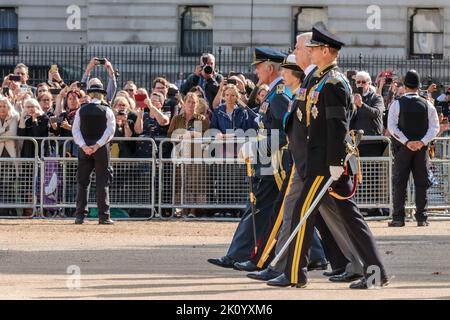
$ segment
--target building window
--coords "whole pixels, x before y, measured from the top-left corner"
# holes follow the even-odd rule
[[[294,21],[293,46],[295,46],[296,36],[301,33],[307,32],[311,32],[312,27],[315,23],[319,22],[323,22],[326,27],[328,24],[328,16],[327,9],[322,7],[300,7],[294,9]]]
[[[410,22],[410,52],[412,57],[429,57],[432,53],[435,58],[442,58],[443,54],[444,30],[444,20],[439,9],[411,9],[412,11]]]
[[[14,52],[18,50],[18,17],[16,12],[16,8],[0,8],[0,52]]]
[[[181,55],[196,55],[212,51],[213,43],[213,12],[211,7],[203,6],[188,6],[183,8],[181,15]]]

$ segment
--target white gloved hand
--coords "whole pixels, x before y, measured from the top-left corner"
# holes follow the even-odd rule
[[[248,159],[252,160],[255,156],[256,152],[255,152],[256,147],[255,144],[250,141],[249,141],[245,143],[244,143],[240,149],[238,154],[239,158],[243,159],[244,160]]]
[[[331,176],[331,178],[335,181],[337,181],[341,176],[344,172],[344,168],[341,166],[330,166],[329,169]]]

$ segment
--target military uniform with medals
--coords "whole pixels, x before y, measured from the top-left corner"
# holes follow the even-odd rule
[[[290,117],[294,114],[306,124],[306,154],[303,161],[297,169],[300,176],[304,178],[304,186],[300,196],[297,200],[291,226],[291,231],[295,228],[303,217],[330,176],[330,167],[343,167],[346,154],[345,143],[348,125],[348,114],[351,110],[352,105],[351,96],[351,88],[335,63],[314,71],[313,80],[309,82],[305,105],[299,104],[301,113],[293,110]],[[382,283],[387,284],[387,275],[378,252],[372,235],[353,199],[345,199],[335,201],[336,210],[349,235],[350,240],[361,260],[366,273],[369,266],[378,266]],[[300,229],[291,243],[287,253],[288,260],[283,275],[268,282],[269,285],[306,287],[307,281],[307,269],[317,210],[317,207]],[[339,50],[344,44],[322,26],[314,26],[312,39],[307,46],[328,46]],[[340,194],[349,194],[351,189],[351,183],[349,175],[344,173],[332,186],[333,190]],[[365,288],[366,284],[364,277],[355,288]]]
[[[290,157],[280,152],[286,145],[286,137],[283,131],[283,116],[287,112],[290,99],[289,92],[281,77],[273,81],[266,96],[259,109],[258,132],[258,142],[257,162],[254,166],[255,175],[252,180],[254,193],[256,200],[256,233],[258,244],[262,243],[262,238],[274,221],[273,217],[278,211],[276,207],[281,205],[281,201],[277,201],[286,171],[290,168]],[[224,267],[231,267],[237,262],[244,262],[253,258],[254,244],[251,203],[249,202],[236,230],[226,256],[216,259],[208,259],[210,263]],[[281,64],[286,56],[280,52],[266,48],[255,48],[255,59],[254,64],[270,61]],[[278,148],[273,150],[270,139],[274,130],[278,130]],[[273,160],[262,163],[260,155],[265,155]]]

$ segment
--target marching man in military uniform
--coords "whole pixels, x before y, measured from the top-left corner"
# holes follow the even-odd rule
[[[235,263],[235,268],[246,271],[254,271],[264,268],[272,259],[274,255],[274,248],[280,243],[284,243],[290,232],[290,224],[291,218],[283,214],[284,211],[292,212],[293,203],[287,203],[287,196],[288,192],[298,194],[300,191],[300,187],[293,191],[291,181],[294,174],[295,166],[291,166],[291,171],[287,172],[274,209],[278,211],[272,215],[272,219],[265,233],[261,238],[261,248],[256,255],[246,262]],[[295,54],[288,55],[281,65],[284,82],[291,92],[296,94],[301,84],[304,73],[296,63]],[[313,244],[311,250],[311,261],[307,270],[323,270],[327,268],[327,262],[322,244],[317,232],[314,233]],[[270,272],[269,270],[248,274],[251,278],[254,274],[258,275],[263,274],[262,278],[255,277],[255,279],[262,280],[269,280],[279,275],[283,269],[280,262],[281,271],[277,274],[276,271]],[[289,111],[292,107],[293,101],[295,104],[296,95],[294,94],[289,105]],[[292,157],[291,152],[287,151],[287,156]]]
[[[260,129],[258,133],[258,142],[250,141],[242,146],[239,156],[243,159],[250,159],[255,165],[255,176],[252,182],[256,204],[255,226],[256,232],[256,239],[260,239],[265,232],[266,228],[270,228],[271,216],[279,211],[273,206],[280,205],[280,201],[276,201],[277,197],[280,192],[285,174],[284,170],[289,170],[289,157],[284,157],[278,153],[286,144],[286,138],[282,129],[283,117],[287,111],[290,99],[289,93],[280,74],[280,65],[286,56],[278,51],[266,48],[255,48],[253,65],[255,65],[258,78],[265,84],[269,85],[269,91],[259,110],[258,124]],[[249,202],[246,210],[238,226],[226,255],[217,259],[207,259],[211,263],[222,267],[233,268],[235,263],[249,260],[254,254],[253,220],[251,203]],[[275,167],[272,162],[273,158],[281,159]],[[277,146],[270,143],[275,139]],[[284,162],[281,166],[279,162]]]
[[[278,235],[272,235],[265,247],[262,257],[258,263],[261,268],[266,261],[264,259],[271,260],[270,256],[274,252],[278,254],[290,235],[293,215],[298,215],[296,205],[304,187],[308,129],[305,119],[307,98],[309,91],[312,87],[311,83],[316,83],[316,78],[314,74],[317,68],[311,61],[311,49],[304,46],[311,41],[312,32],[298,35],[295,50],[295,59],[293,63],[305,70],[305,78],[297,92],[293,104],[285,118],[285,130],[288,137],[289,146],[294,162],[282,208],[282,224]],[[326,194],[319,207],[320,215],[317,215],[316,226],[320,233],[329,260],[333,270],[323,274],[330,277],[330,281],[341,282],[350,282],[362,277],[363,268],[357,255],[357,251],[352,244],[338,213],[333,198]],[[261,271],[250,273],[246,276],[256,280],[269,281],[283,274],[287,261],[287,255],[283,255],[273,266],[271,265]],[[311,261],[308,265],[308,271],[313,270],[312,263],[314,259],[313,254],[315,250],[311,249]],[[283,275],[285,283],[291,282]],[[313,249],[317,241],[313,241]],[[281,283],[279,278],[276,283]]]
[[[294,230],[330,177],[335,181],[332,186],[333,193],[340,194],[351,194],[351,180],[344,165],[346,154],[345,142],[349,125],[348,115],[352,107],[351,94],[351,88],[347,80],[339,70],[336,63],[340,48],[345,44],[331,33],[321,24],[316,24],[313,29],[312,39],[307,45],[311,50],[311,62],[319,68],[314,72],[314,79],[308,83],[305,109],[296,111],[297,115],[306,125],[306,154],[299,174],[304,177],[303,189],[296,203],[290,230]],[[339,201],[335,201],[337,211],[364,266],[364,277],[359,281],[351,284],[349,288],[360,289],[366,289],[372,287],[374,278],[376,286],[384,286],[388,284],[388,277],[378,252],[372,234],[352,198],[342,197]],[[306,287],[308,281],[307,274],[307,269],[317,209],[302,226],[289,246],[286,266],[283,274],[269,281],[268,285],[279,286],[294,286],[298,288]],[[370,277],[375,272],[375,278]]]

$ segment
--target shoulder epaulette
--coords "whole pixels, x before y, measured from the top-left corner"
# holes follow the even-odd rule
[[[327,83],[336,84],[340,82],[342,82],[341,73],[335,70],[331,70],[329,73],[328,78],[326,82]]]

